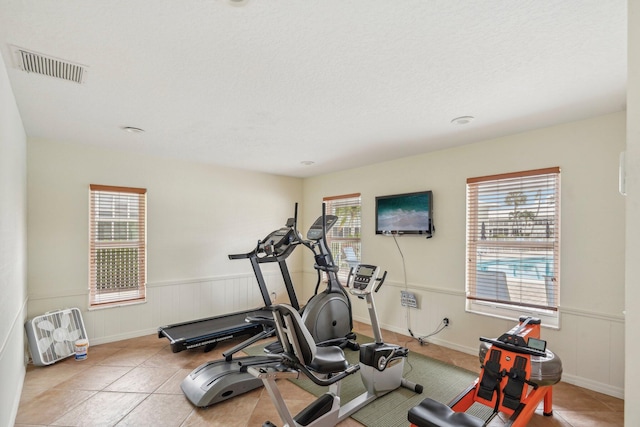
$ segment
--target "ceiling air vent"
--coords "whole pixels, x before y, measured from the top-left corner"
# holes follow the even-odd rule
[[[77,83],[83,83],[86,77],[88,67],[50,56],[45,55],[14,46],[11,46],[17,66],[22,70],[30,73],[34,73],[44,75]]]

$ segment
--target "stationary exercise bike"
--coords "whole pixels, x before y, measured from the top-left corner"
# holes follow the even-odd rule
[[[546,341],[540,339],[540,319],[529,317],[520,317],[518,325],[496,339],[481,338],[479,357],[482,366],[480,375],[474,383],[455,398],[447,405],[428,398],[410,410],[407,417],[412,427],[484,427],[497,415],[501,413],[509,417],[505,425],[513,427],[526,427],[539,404],[543,401],[543,415],[552,416],[552,386],[561,380],[562,364],[559,357],[546,348]],[[484,420],[465,413],[475,402],[493,408],[492,414]]]
[[[382,339],[373,297],[384,281],[385,274],[378,280],[379,267],[361,264],[350,272],[348,282],[351,286],[350,293],[367,301],[376,342],[360,345],[360,364],[351,366],[347,361],[341,348],[336,346],[318,347],[298,312],[289,305],[281,304],[273,307],[274,320],[278,337],[284,348],[279,365],[253,366],[247,370],[257,378],[261,379],[283,422],[290,427],[327,427],[335,425],[374,400],[402,386],[418,393],[422,393],[423,387],[403,378],[403,369],[405,360],[408,355],[408,349],[400,346],[385,344]],[[329,390],[295,416],[291,414],[278,388],[276,380],[282,378],[299,378],[302,374],[318,385],[329,386]],[[340,397],[341,380],[359,371],[366,391],[346,404],[341,406]],[[263,426],[275,426],[270,422],[266,422]]]

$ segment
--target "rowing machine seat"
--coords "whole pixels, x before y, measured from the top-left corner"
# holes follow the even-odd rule
[[[408,414],[408,421],[414,425],[420,427],[484,427],[484,421],[478,418],[469,415],[463,412],[455,412],[448,406],[442,403],[436,401],[430,398],[426,398],[418,405],[412,408]]]

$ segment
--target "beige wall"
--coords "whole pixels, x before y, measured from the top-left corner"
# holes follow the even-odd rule
[[[451,327],[433,340],[474,354],[478,336],[497,333],[511,326],[511,322],[464,313],[464,181],[470,176],[558,165],[562,168],[562,322],[560,331],[543,330],[551,348],[563,358],[566,380],[614,395],[625,394],[631,403],[640,399],[634,380],[640,379],[640,370],[634,360],[639,350],[636,327],[640,302],[639,288],[640,229],[635,218],[640,217],[640,124],[620,113],[448,150],[304,180],[284,178],[159,159],[142,158],[57,142],[35,140],[29,142],[29,316],[65,306],[81,306],[92,337],[99,342],[150,332],[161,324],[196,318],[203,313],[224,310],[253,301],[250,266],[226,260],[227,253],[248,251],[265,233],[281,226],[296,201],[302,201],[303,230],[317,217],[322,196],[359,192],[363,193],[363,261],[381,264],[391,274],[377,301],[383,326],[406,333],[406,312],[400,307],[398,293],[404,286],[400,256],[392,239],[373,235],[373,200],[376,195],[430,189],[434,190],[436,235],[432,240],[404,237],[398,240],[406,259],[408,287],[419,296],[421,309],[411,311],[409,323],[416,334],[430,333],[445,314],[452,320]],[[149,280],[152,303],[132,307],[86,312],[87,185],[91,183],[148,187],[149,191]],[[0,377],[13,386],[0,388],[0,425],[11,425],[24,374],[22,323],[26,315],[25,209],[26,139],[4,68],[0,62],[0,222],[3,237],[0,243]],[[639,58],[640,30],[640,6],[630,1],[628,117],[637,117],[640,106]],[[617,194],[618,153],[625,148],[625,125],[627,130],[628,194],[625,200]],[[315,277],[307,260],[292,259],[293,270],[305,269],[305,301]],[[626,404],[626,425],[639,425],[640,407]],[[222,292],[222,305],[208,306],[202,300]],[[366,310],[355,302],[355,317],[366,321]],[[599,342],[596,352],[581,352],[582,344]],[[232,291],[241,282],[243,291]]]
[[[295,203],[301,199],[302,181],[298,179],[116,152],[90,147],[35,139],[28,142],[29,317],[65,307],[79,307],[82,311],[88,334],[94,344],[152,332],[162,325],[263,306],[248,260],[228,260],[228,254],[248,252],[270,232],[282,226],[293,213]],[[87,311],[88,246],[88,193],[89,183],[147,188],[148,260],[149,299],[146,304],[99,310]],[[300,269],[299,255],[290,258],[290,267],[294,273]],[[274,271],[276,266],[265,265],[265,272]],[[281,283],[277,282],[273,290],[281,293]]]
[[[464,312],[465,260],[465,178],[553,166],[561,166],[562,219],[561,226],[561,330],[544,330],[549,346],[563,358],[566,380],[614,395],[622,395],[624,384],[623,356],[619,350],[624,345],[624,199],[618,192],[618,158],[625,145],[625,113],[615,114],[482,142],[470,145],[308,179],[304,183],[304,205],[309,206],[320,203],[322,197],[355,192],[362,193],[363,216],[362,257],[364,262],[380,265],[389,271],[386,290],[378,296],[377,303],[383,326],[399,332],[407,332],[406,310],[401,308],[399,295],[404,283],[402,260],[393,239],[374,234],[374,196],[431,189],[434,194],[434,223],[437,231],[432,239],[410,236],[399,237],[398,242],[405,257],[408,287],[418,295],[421,307],[410,312],[411,328],[415,334],[424,335],[435,329],[443,317],[450,317],[452,326],[436,337],[434,341],[472,353],[477,351],[476,343],[480,335],[500,334],[513,323]],[[602,342],[596,352],[585,356],[576,346],[588,342]],[[362,320],[367,320],[366,310],[355,302],[355,315]],[[313,275],[306,274],[305,290],[309,293]],[[314,217],[305,210],[306,222]]]
[[[640,323],[640,229],[640,164],[640,123],[638,119],[640,115],[640,3],[632,0],[628,2],[628,23],[629,35],[628,52],[627,137],[626,155],[627,161],[626,236],[626,328],[625,350],[626,356],[625,381],[625,395],[627,402],[640,402],[640,390],[637,386],[640,379],[640,366],[637,362],[640,346],[638,327]],[[640,407],[636,404],[626,404],[625,409],[625,426],[640,426]]]
[[[7,426],[12,425],[16,415],[25,372],[24,357],[24,339],[23,324],[26,318],[27,291],[26,220],[27,211],[26,206],[26,176],[27,172],[26,153],[26,136],[8,78],[2,57],[0,55],[0,376],[2,383],[0,390],[0,425]]]

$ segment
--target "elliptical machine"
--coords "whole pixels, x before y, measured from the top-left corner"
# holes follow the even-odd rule
[[[312,338],[320,345],[333,345],[348,346],[354,350],[358,348],[352,328],[351,305],[349,298],[337,278],[338,268],[334,262],[326,241],[326,231],[336,223],[338,217],[325,214],[323,204],[323,215],[317,219],[307,233],[307,240],[303,240],[297,229],[297,203],[294,218],[290,218],[284,227],[271,233],[261,240],[251,252],[245,254],[229,255],[230,259],[250,259],[256,278],[265,290],[266,284],[260,268],[260,264],[278,262],[291,304],[295,309],[299,309],[298,303],[286,262],[286,259],[300,243],[313,252],[315,260],[314,268],[318,271],[318,281],[315,294],[302,310],[308,329],[316,331]],[[262,314],[247,317],[246,322],[263,325],[263,331],[223,353],[223,359],[209,361],[195,368],[181,383],[181,388],[186,397],[197,407],[207,407],[262,386],[262,381],[246,371],[251,366],[261,366],[280,363],[280,358],[276,355],[282,351],[282,347],[278,341],[267,346],[267,355],[261,356],[232,357],[238,352],[260,340],[271,336],[275,333],[271,313],[267,311],[266,316]],[[326,291],[318,293],[322,273],[326,271],[329,281]]]
[[[261,340],[273,336],[275,332],[272,318],[269,306],[265,312],[247,313],[244,319],[245,323],[250,324],[261,325],[262,331],[223,353],[223,359],[208,361],[195,368],[181,383],[181,389],[190,402],[199,407],[207,407],[252,390],[261,386],[261,382],[246,372],[248,367],[254,365],[260,365],[279,362],[270,355],[256,356],[234,357],[236,353]],[[264,263],[277,263],[280,268],[285,286],[292,306],[299,308],[286,260],[300,242],[295,226],[297,215],[297,204],[296,206],[296,217],[288,219],[285,226],[268,234],[265,238],[259,241],[253,250],[245,254],[235,254],[229,255],[230,260],[248,259],[251,263],[256,279],[266,294],[267,286],[260,266]]]
[[[300,310],[303,322],[318,346],[336,345],[342,348],[348,348],[355,351],[359,349],[359,344],[355,341],[356,337],[352,330],[353,326],[351,301],[347,292],[342,285],[338,277],[339,267],[335,262],[326,238],[327,232],[336,224],[338,217],[334,215],[326,215],[326,207],[323,202],[322,209],[322,216],[318,217],[307,232],[306,240],[302,239],[300,233],[296,230],[297,242],[311,250],[314,256],[314,268],[318,274],[314,294]],[[267,353],[280,353],[283,349],[281,343],[277,341],[264,348]],[[326,288],[319,293],[320,286],[323,282],[323,274],[326,274]]]
[[[305,326],[297,311],[289,305],[281,304],[273,307],[275,325],[278,337],[284,348],[280,365],[253,366],[248,369],[249,373],[261,379],[285,426],[294,427],[327,427],[335,425],[374,400],[402,386],[418,393],[422,393],[423,387],[403,378],[404,361],[408,355],[408,349],[400,346],[385,344],[382,340],[372,293],[377,292],[386,277],[386,273],[378,280],[379,267],[360,264],[350,272],[348,282],[353,285],[350,289],[351,293],[360,298],[366,299],[376,342],[360,345],[360,363],[356,365],[349,365],[342,349],[336,346],[317,347],[309,331]],[[319,386],[329,386],[329,390],[295,416],[291,414],[278,388],[276,380],[282,378],[299,378],[301,373]],[[366,391],[346,404],[341,406],[340,397],[341,380],[359,370]],[[262,426],[275,426],[271,422],[267,422]]]
[[[356,336],[353,332],[352,309],[350,298],[338,278],[339,266],[336,265],[326,239],[327,232],[334,226],[339,217],[332,215],[327,215],[325,211],[326,207],[323,202],[322,209],[322,216],[317,219],[310,228],[307,234],[307,240],[300,242],[314,253],[314,268],[317,273],[317,280],[314,295],[301,310],[303,322],[313,337],[317,345],[337,345],[342,348],[347,347],[356,351],[359,347],[355,340]],[[323,273],[327,276],[327,286],[322,292],[318,292],[321,284]]]

